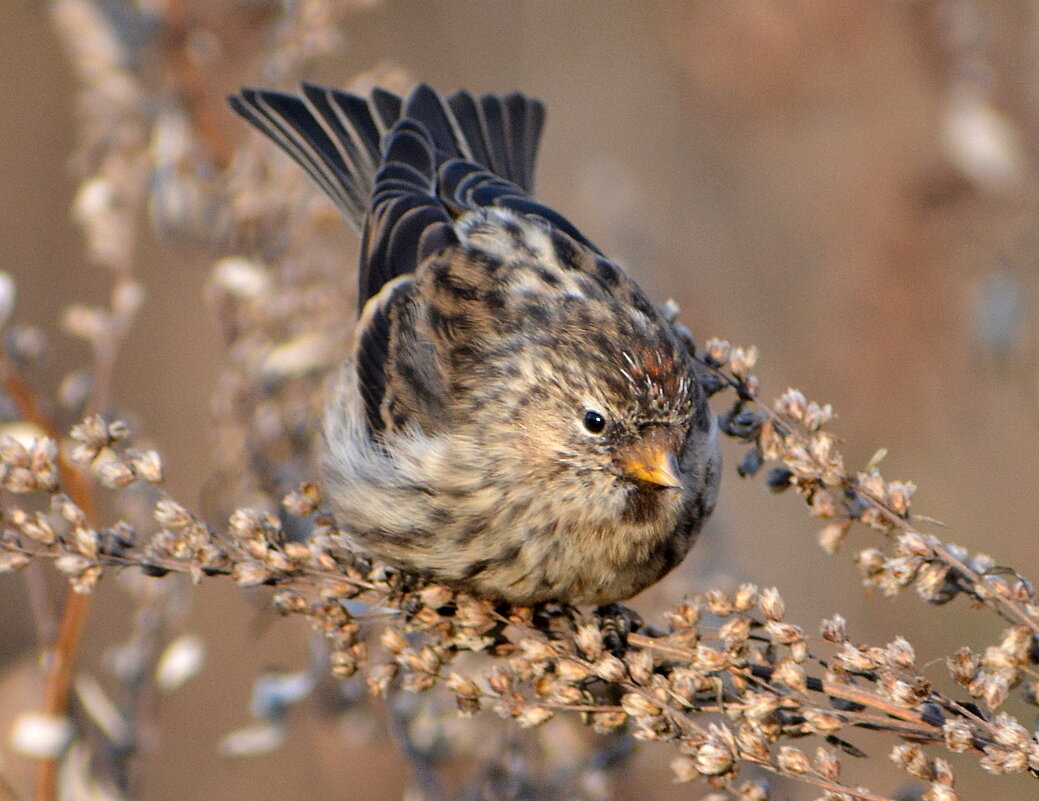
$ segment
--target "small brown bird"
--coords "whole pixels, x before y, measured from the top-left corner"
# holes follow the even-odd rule
[[[547,600],[601,604],[628,598],[661,578],[682,560],[714,506],[721,471],[714,422],[690,354],[638,286],[562,216],[532,198],[533,168],[544,115],[543,104],[521,94],[475,96],[462,90],[446,98],[422,84],[404,98],[378,88],[367,98],[305,83],[301,96],[248,88],[230,98],[231,106],[294,158],[362,233],[359,298],[361,311],[352,351],[326,413],[325,492],[338,526],[373,556],[487,598],[526,604]]]

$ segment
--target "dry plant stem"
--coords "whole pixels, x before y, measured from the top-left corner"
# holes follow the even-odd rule
[[[798,781],[815,786],[832,793],[859,799],[863,801],[899,801],[888,796],[881,796],[867,790],[851,788],[808,774],[798,774],[794,775],[778,770],[775,765],[745,757],[744,760],[749,764],[755,765],[775,775],[787,778],[794,778]]]
[[[59,716],[66,715],[75,661],[90,605],[90,596],[78,593],[69,588],[66,592],[58,635],[50,651],[45,680],[42,709],[45,713]],[[37,769],[36,797],[41,801],[50,801],[56,797],[57,774],[59,762],[55,759],[40,759]]]
[[[21,801],[20,797],[7,779],[0,772],[0,798],[4,801]]]
[[[714,365],[698,359],[702,365],[737,393],[741,401],[753,403],[777,429],[778,436],[793,439],[803,446],[808,444],[796,430],[791,430],[790,423],[755,395],[748,392],[742,384]],[[841,489],[852,491],[865,500],[879,513],[890,526],[909,534],[921,534],[909,520],[866,489],[849,474],[845,472],[839,485]],[[1009,622],[1027,626],[1039,637],[1039,621],[1025,610],[1020,604],[997,593],[979,593],[975,590],[974,597]],[[975,587],[985,587],[986,576],[978,573],[953,554],[942,543],[934,542],[930,547],[942,561],[955,568]],[[806,454],[815,461],[817,467],[826,468],[825,464],[813,454],[811,448],[805,447]],[[778,434],[779,430],[787,433]]]
[[[161,39],[169,66],[168,76],[173,88],[178,94],[193,123],[194,131],[205,145],[214,164],[222,170],[230,165],[233,155],[233,145],[223,133],[217,114],[226,113],[222,103],[218,106],[213,103],[214,95],[207,88],[197,65],[191,56],[189,45],[190,29],[189,14],[185,0],[168,0]]]
[[[67,712],[74,665],[89,609],[90,597],[67,587],[56,638],[50,645],[43,690],[42,712],[63,717]],[[55,441],[60,441],[60,436],[50,419],[43,411],[31,387],[8,357],[3,356],[0,361],[5,392],[17,406],[23,419],[36,425]],[[96,511],[92,486],[83,471],[67,462],[63,455],[58,456],[58,465],[62,483],[68,494],[84,513],[92,526],[96,524]],[[40,801],[50,801],[56,797],[58,761],[53,759],[41,759],[37,769],[36,798]]]
[[[808,689],[829,696],[877,710],[908,724],[901,731],[906,734],[937,742],[942,742],[941,731],[924,719],[923,715],[916,711],[895,705],[879,695],[848,684],[832,682],[812,677],[808,679]],[[668,646],[644,635],[632,633],[627,636],[630,644],[689,660],[690,654],[682,649]],[[883,724],[884,728],[892,729],[892,721],[884,717],[867,715],[860,713],[842,712],[842,716],[850,721],[857,720],[862,723]],[[750,676],[765,680],[772,692],[777,690],[770,682],[772,670],[763,666],[758,671],[752,666]],[[705,707],[697,707],[701,711],[710,711]],[[979,748],[970,750],[981,753]]]

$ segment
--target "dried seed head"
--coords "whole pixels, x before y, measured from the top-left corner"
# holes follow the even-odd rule
[[[20,569],[28,565],[31,559],[28,555],[20,553],[0,551],[0,573],[12,572]]]
[[[996,774],[1005,774],[1021,772],[1028,768],[1028,757],[1020,751],[1013,751],[1001,749],[995,746],[986,746],[984,750],[984,756],[979,763],[983,769]]]
[[[769,587],[762,592],[759,600],[759,604],[762,612],[768,620],[777,621],[781,621],[785,611],[785,605],[779,593],[778,589],[774,587]]]
[[[821,406],[813,401],[808,403],[804,413],[803,424],[808,431],[816,431],[831,421],[835,415],[831,403]]]
[[[1024,749],[1031,740],[1030,733],[1015,718],[1004,712],[996,714],[993,725],[996,742],[1005,747],[1012,748]]]
[[[114,489],[126,487],[133,483],[137,478],[131,466],[116,458],[113,458],[94,463],[94,471],[103,486]]]
[[[596,712],[592,714],[592,729],[598,733],[608,733],[624,726],[628,719],[627,715],[622,710],[607,712]]]
[[[989,709],[995,709],[1002,705],[1008,697],[1010,688],[1008,680],[1004,675],[997,673],[981,673],[967,688],[973,697],[980,697]]]
[[[909,511],[911,499],[917,489],[915,485],[910,482],[891,481],[887,486],[887,490],[886,503],[895,513],[902,517],[906,517]]]
[[[57,570],[62,573],[68,576],[77,576],[82,573],[91,566],[91,561],[83,556],[74,554],[66,553],[56,559],[54,563]]]
[[[949,567],[939,561],[927,562],[918,569],[915,585],[918,595],[924,600],[936,604],[946,602],[954,597],[958,591],[957,587],[949,581]]]
[[[627,672],[624,663],[618,658],[607,652],[601,654],[592,666],[593,672],[599,677],[612,682],[621,682],[626,678]]]
[[[56,542],[56,535],[54,530],[46,516],[38,512],[30,515],[20,509],[14,509],[10,514],[11,521],[17,527],[20,532],[33,541],[43,545],[49,545]]]
[[[844,644],[847,639],[846,620],[839,614],[828,619],[824,620],[821,626],[821,635],[827,641],[836,644]]]
[[[736,791],[735,801],[768,801],[769,796],[769,792],[767,784],[757,781],[745,781],[740,785]]]
[[[822,519],[830,519],[836,517],[840,509],[839,501],[832,492],[820,490],[813,493],[810,503],[811,514],[815,517]]]
[[[16,719],[12,726],[9,742],[12,751],[36,759],[57,759],[72,740],[75,730],[72,723],[67,717],[38,712],[23,712]]]
[[[138,451],[129,448],[126,455],[131,461],[131,467],[136,476],[149,484],[159,484],[163,482],[164,475],[161,457],[156,450]]]
[[[758,358],[758,349],[752,346],[746,349],[738,347],[733,349],[729,361],[729,370],[738,378],[745,378],[756,363]]]
[[[282,504],[286,511],[293,515],[300,517],[306,517],[316,513],[321,502],[321,497],[318,488],[313,483],[303,483],[294,491],[283,497]]]
[[[777,763],[782,770],[788,773],[799,775],[807,773],[811,770],[811,763],[806,754],[798,749],[790,746],[781,746],[777,759]]]
[[[499,695],[505,696],[510,695],[513,691],[513,674],[504,668],[499,666],[491,670],[487,675],[488,684],[493,691]]]
[[[862,672],[872,670],[879,667],[880,663],[870,654],[849,642],[845,642],[841,651],[836,655],[835,660],[838,665],[846,670],[854,672]]]
[[[833,555],[838,552],[846,537],[851,525],[851,521],[847,519],[839,519],[828,524],[821,529],[818,536],[818,542],[827,554]]]
[[[454,672],[448,675],[446,683],[449,689],[457,696],[467,698],[479,698],[482,693],[478,685],[471,679]]]
[[[556,650],[550,643],[540,640],[529,638],[524,638],[519,644],[521,652],[526,659],[536,662],[548,661],[554,659],[557,655]]]
[[[301,613],[307,610],[307,604],[305,598],[299,593],[293,590],[284,589],[278,592],[272,597],[272,603],[277,610],[283,614],[294,613]]]
[[[6,467],[19,467],[27,469],[31,466],[31,458],[27,449],[19,440],[9,434],[0,435],[0,460]]]
[[[630,717],[651,716],[657,716],[661,714],[661,707],[645,698],[644,696],[638,693],[626,693],[621,700],[621,707]]]
[[[776,412],[794,422],[801,422],[805,415],[807,403],[804,395],[801,391],[794,388],[788,388],[776,401],[774,405]]]
[[[954,784],[954,774],[948,761],[937,756],[933,761],[932,767],[933,771],[933,779],[936,784],[944,785],[951,788]]]
[[[260,263],[240,256],[232,256],[221,259],[215,263],[210,281],[215,288],[234,298],[242,300],[258,300],[263,298],[271,288],[272,282],[268,269]]]
[[[86,569],[77,575],[71,575],[69,579],[70,585],[74,592],[82,594],[87,594],[93,591],[102,576],[101,566],[95,565]]]
[[[1013,663],[1023,665],[1027,663],[1030,651],[1035,640],[1031,627],[1022,625],[1006,629],[999,646],[1000,651],[1004,652]]]
[[[765,629],[775,642],[785,645],[789,645],[795,642],[803,639],[803,631],[796,625],[769,620],[765,625]]]
[[[807,676],[804,667],[793,660],[789,658],[784,658],[775,668],[773,674],[773,679],[777,682],[786,686],[793,690],[800,692],[806,691],[807,687]]]
[[[697,771],[701,774],[709,776],[719,776],[730,772],[735,765],[735,756],[732,749],[726,739],[718,736],[713,736],[697,748],[694,758]]]
[[[665,618],[670,625],[675,629],[679,631],[695,629],[699,623],[702,612],[702,605],[698,602],[687,599],[665,614]]]
[[[582,681],[592,675],[592,671],[584,665],[572,659],[568,659],[564,658],[557,661],[555,667],[556,673],[563,681],[572,682],[577,682]]]
[[[962,801],[961,797],[950,787],[936,782],[931,785],[930,789],[925,792],[921,797],[922,801]]]
[[[746,643],[751,631],[751,623],[750,619],[742,617],[734,617],[727,621],[719,628],[718,636],[725,644],[727,649],[731,649],[741,646]]]
[[[654,667],[653,657],[648,651],[632,649],[625,653],[624,660],[631,678],[638,684],[645,685],[649,683],[653,675]]]
[[[583,655],[590,660],[595,660],[602,652],[604,646],[602,633],[598,626],[592,623],[584,623],[578,627],[575,639],[578,647]]]
[[[930,780],[933,775],[933,772],[930,761],[920,747],[914,744],[900,744],[894,746],[890,754],[891,760],[911,774],[921,779]]]
[[[538,726],[543,724],[554,717],[554,711],[544,707],[536,706],[532,706],[523,709],[516,717],[517,722],[521,728],[528,728]]]
[[[776,694],[753,691],[749,691],[744,694],[744,714],[749,720],[760,722],[770,718],[783,702]]]
[[[915,666],[915,653],[911,644],[904,637],[899,636],[891,643],[886,646],[886,651],[888,664],[896,668],[907,670],[912,670]]]
[[[261,585],[273,577],[273,572],[265,566],[257,562],[236,562],[232,569],[232,577],[239,585],[244,587]]]
[[[693,654],[693,658],[690,661],[692,667],[702,671],[709,672],[723,670],[730,664],[730,659],[729,655],[722,651],[702,644],[696,644]]]
[[[721,591],[717,590],[710,590],[704,594],[704,599],[707,609],[710,613],[719,617],[726,617],[733,614],[733,608],[731,603]]]
[[[977,674],[980,664],[978,657],[967,647],[963,646],[945,661],[952,678],[960,685],[965,687],[971,684]]]
[[[164,499],[157,502],[155,506],[154,515],[156,521],[162,525],[174,528],[180,528],[188,525],[193,522],[193,518],[186,508],[174,501],[169,499]]]
[[[722,366],[728,363],[732,349],[731,343],[722,340],[714,339],[710,339],[705,344],[705,356],[708,362],[714,366]]]
[[[897,677],[892,673],[884,673],[879,684],[880,693],[896,705],[909,708],[917,705],[921,700],[917,695],[912,684]]]
[[[733,598],[733,607],[735,611],[740,613],[747,612],[758,603],[758,588],[755,584],[745,583],[740,585]]]
[[[814,732],[824,735],[830,735],[834,734],[844,726],[844,722],[841,716],[837,713],[830,710],[813,708],[805,710],[804,714],[806,721]]]
[[[741,757],[748,758],[757,761],[767,762],[770,757],[770,741],[759,728],[748,723],[742,723],[737,730],[735,738]]]

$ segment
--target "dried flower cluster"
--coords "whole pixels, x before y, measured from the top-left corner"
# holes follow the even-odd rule
[[[220,93],[206,91],[204,72],[222,33],[216,20],[185,14],[184,3],[141,4],[114,16],[93,0],[55,0],[53,14],[80,82],[80,188],[74,205],[91,259],[108,270],[112,292],[107,308],[73,305],[64,316],[65,329],[92,345],[91,367],[66,378],[58,399],[82,419],[64,438],[42,412],[21,370],[38,346],[38,337],[11,322],[15,285],[0,274],[0,325],[6,326],[0,372],[19,418],[0,435],[0,469],[4,526],[0,541],[0,573],[11,573],[49,559],[79,598],[115,572],[140,604],[133,630],[109,659],[125,695],[120,709],[89,674],[72,681],[78,605],[67,600],[54,646],[47,709],[23,720],[14,739],[20,749],[52,764],[41,780],[40,798],[53,797],[54,764],[95,796],[109,797],[93,783],[97,764],[84,727],[64,702],[70,688],[115,757],[113,786],[126,790],[147,675],[168,691],[198,670],[201,646],[192,636],[175,637],[176,583],[154,580],[171,572],[271,588],[272,605],[284,615],[303,615],[328,644],[331,676],[391,698],[447,698],[465,720],[487,710],[526,730],[578,719],[596,732],[609,759],[622,760],[630,738],[667,743],[675,778],[707,782],[711,801],[768,799],[767,773],[800,781],[825,799],[884,798],[842,778],[842,759],[865,756],[853,742],[861,728],[888,736],[891,761],[921,784],[921,799],[956,799],[949,753],[971,756],[990,773],[1039,772],[1039,742],[1020,711],[1039,702],[1039,602],[1027,578],[920,530],[912,513],[913,484],[884,479],[878,457],[861,472],[846,467],[832,431],[833,410],[790,388],[771,406],[761,402],[755,351],[713,340],[696,349],[671,304],[665,311],[705,367],[708,392],[733,397],[722,429],[746,448],[737,471],[763,479],[776,492],[793,489],[822,523],[820,545],[836,555],[859,523],[880,535],[853,558],[866,587],[891,595],[910,585],[929,604],[945,604],[961,594],[1003,618],[991,644],[980,651],[960,648],[935,669],[902,637],[881,646],[857,641],[839,615],[810,628],[788,620],[780,591],[748,585],[694,595],[649,625],[621,606],[589,612],[553,603],[533,609],[497,605],[416,580],[349,551],[322,509],[312,451],[326,377],[342,356],[350,299],[341,275],[345,249],[326,206],[314,201],[297,170],[251,139],[236,153],[213,120]],[[218,470],[232,511],[219,526],[164,492],[162,459],[114,415],[110,387],[116,356],[145,295],[132,270],[144,223],[160,235],[209,242],[233,231],[236,242],[217,253],[208,291],[227,346],[227,366],[216,392]],[[289,5],[270,23],[264,82],[294,81],[315,57],[335,51],[349,3],[309,0]],[[258,717],[276,718],[314,689],[312,676],[263,678],[267,692]],[[256,753],[279,743],[277,727],[256,726],[224,741],[226,753]],[[581,798],[607,798],[589,766],[578,766]],[[94,488],[111,489],[113,519],[102,522],[94,508]],[[403,76],[387,68],[359,81],[403,88]],[[499,752],[490,768],[507,774],[510,754]],[[156,74],[146,78],[139,64],[152,61]],[[397,738],[408,744],[413,715]]]
[[[729,595],[714,591],[695,596],[668,612],[661,627],[643,624],[631,610],[612,606],[590,614],[563,605],[509,609],[417,581],[345,550],[331,522],[319,516],[305,542],[291,540],[278,515],[240,508],[218,532],[171,498],[154,503],[155,532],[141,533],[125,522],[95,529],[57,481],[56,444],[43,437],[26,447],[11,439],[0,441],[0,457],[8,490],[49,496],[50,504],[36,513],[10,508],[2,564],[12,570],[34,558],[49,557],[80,592],[93,588],[105,567],[135,565],[154,577],[172,571],[191,573],[195,580],[227,574],[242,586],[271,585],[275,607],[287,614],[304,614],[331,644],[331,672],[342,679],[361,671],[372,693],[421,692],[443,684],[466,716],[488,708],[524,727],[539,726],[564,711],[576,712],[598,732],[626,728],[636,739],[673,742],[678,750],[672,767],[681,780],[703,777],[738,798],[763,793],[760,783],[743,784],[740,767],[751,765],[814,785],[832,797],[877,798],[867,790],[842,784],[840,756],[861,754],[850,740],[858,726],[912,740],[892,747],[892,761],[929,784],[926,799],[955,799],[949,762],[924,747],[974,754],[991,773],[1039,772],[1039,740],[1001,706],[1034,673],[1035,603],[1022,580],[999,585],[982,568],[985,560],[954,556],[933,537],[916,532],[909,523],[909,485],[884,481],[876,469],[849,474],[824,424],[833,413],[788,390],[771,410],[753,400],[750,353],[712,341],[703,357],[721,383],[738,389],[726,423],[764,461],[778,461],[786,482],[804,496],[813,514],[848,527],[856,520],[889,534],[891,555],[879,558],[865,580],[872,586],[883,571],[911,576],[883,586],[904,587],[930,565],[944,566],[952,593],[965,592],[1000,613],[1025,616],[981,656],[963,648],[947,659],[953,692],[942,691],[919,667],[912,647],[904,638],[880,647],[857,643],[839,616],[824,622],[816,635],[787,620],[780,592],[746,585]],[[162,479],[159,457],[130,447],[126,425],[93,417],[74,427],[67,449],[70,458],[89,467],[99,482],[116,488]],[[310,516],[321,508],[319,489],[305,484],[283,500],[285,517]],[[790,743],[809,735],[819,743],[808,751]],[[358,613],[348,601],[361,601],[381,614]],[[461,660],[468,651],[483,654],[487,661]],[[958,698],[957,685],[981,705]],[[1035,700],[1035,683],[1029,683],[1026,699]]]

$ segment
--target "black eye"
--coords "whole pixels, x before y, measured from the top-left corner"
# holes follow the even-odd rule
[[[604,430],[606,423],[605,418],[599,413],[593,410],[588,410],[585,414],[583,420],[585,428],[592,433],[599,433]]]

